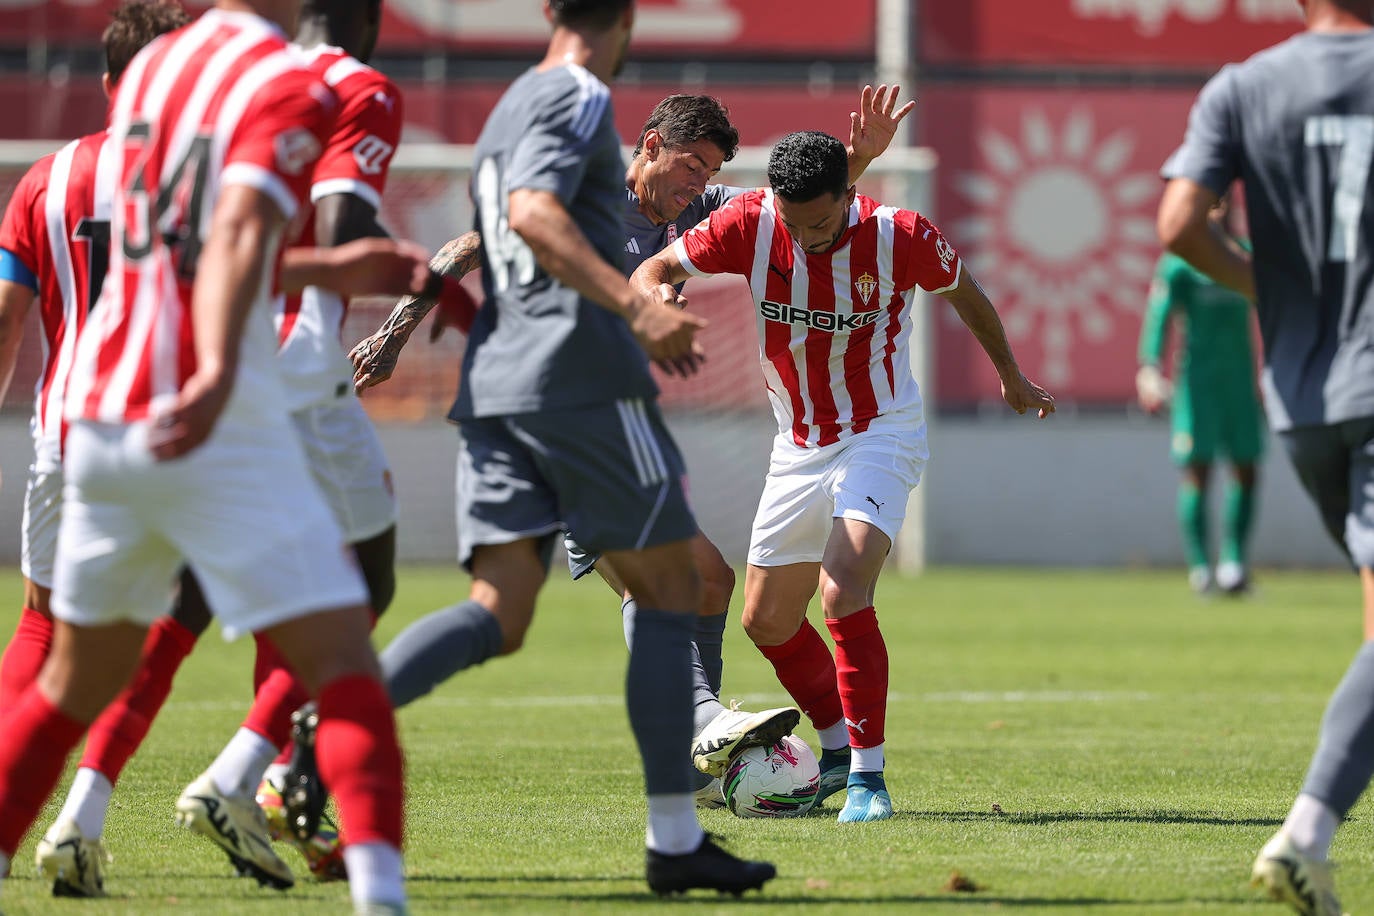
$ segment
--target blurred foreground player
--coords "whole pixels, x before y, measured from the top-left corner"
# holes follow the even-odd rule
[[[1203,88],[1192,110],[1184,143],[1162,168],[1168,181],[1157,220],[1161,242],[1196,268],[1256,302],[1265,356],[1262,378],[1268,418],[1330,533],[1358,568],[1364,595],[1365,641],[1329,702],[1306,780],[1283,826],[1262,849],[1253,865],[1253,881],[1301,914],[1341,915],[1328,860],[1332,837],[1374,775],[1374,618],[1374,292],[1374,194],[1369,179],[1374,157],[1374,85],[1366,76],[1374,66],[1374,3],[1369,0],[1304,0],[1306,31],[1239,64],[1225,67]],[[1215,230],[1207,214],[1234,181],[1243,176],[1254,257]]]
[[[117,186],[112,210],[110,277],[77,345],[64,415],[71,422],[52,604],[57,623],[52,653],[35,683],[0,718],[0,866],[4,867],[59,776],[67,753],[136,666],[145,632],[183,561],[193,570],[229,634],[264,630],[321,701],[319,754],[340,800],[354,900],[360,911],[405,911],[401,861],[401,754],[371,648],[365,584],[342,552],[343,536],[313,484],[284,406],[266,293],[278,262],[282,232],[299,204],[335,116],[337,101],[287,47],[281,29],[297,19],[299,0],[224,0],[190,27],[150,46],[133,59],[114,104],[111,130]],[[290,265],[293,281],[330,284],[349,294],[377,288],[368,263],[360,273],[334,257],[307,251]],[[178,809],[183,821],[232,830],[233,812],[188,804]],[[424,282],[423,254],[391,245],[392,258],[413,289]]]

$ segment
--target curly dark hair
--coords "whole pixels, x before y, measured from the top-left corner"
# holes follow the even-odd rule
[[[664,99],[656,106],[644,124],[634,152],[635,156],[641,151],[648,131],[657,130],[667,147],[679,147],[701,140],[709,141],[723,152],[725,162],[733,159],[739,146],[739,132],[729,120],[728,109],[716,98],[703,95],[674,94]]]
[[[147,44],[157,37],[189,24],[191,17],[175,0],[126,0],[111,12],[111,21],[102,34],[107,70],[111,83],[117,83],[133,57]]]
[[[770,184],[776,194],[784,199],[800,203],[813,200],[827,193],[840,197],[848,190],[848,153],[842,142],[830,135],[819,131],[802,131],[787,135],[776,143],[770,154],[767,172]]]
[[[596,30],[604,30],[610,28],[626,9],[633,5],[634,0],[549,0],[554,16],[555,25],[590,28]]]

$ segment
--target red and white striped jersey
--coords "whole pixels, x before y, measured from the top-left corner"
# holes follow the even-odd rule
[[[354,194],[379,210],[393,154],[399,142],[404,118],[400,92],[387,77],[335,47],[324,45],[300,52],[312,69],[339,97],[339,114],[325,149],[315,167],[309,194],[312,203],[335,194]],[[332,291],[311,287],[299,295],[281,297],[275,310],[281,349],[281,370],[287,385],[288,407],[293,410],[352,391],[352,366],[339,340],[347,304]],[[297,244],[316,245],[313,213]]]
[[[885,206],[859,194],[849,209],[849,226],[831,251],[810,255],[795,243],[778,218],[772,190],[755,190],[731,200],[679,239],[672,248],[684,268],[696,276],[730,273],[746,276],[757,305],[761,366],[780,430],[798,447],[822,447],[875,427],[920,424],[921,397],[910,369],[911,308],[915,286],[937,294],[958,286],[961,260],[936,227],[917,212]]]
[[[112,108],[110,133],[117,179],[111,222],[110,272],[100,298],[80,336],[67,401],[67,416],[111,422],[138,421],[174,398],[196,369],[191,304],[197,262],[223,187],[248,186],[270,197],[289,220],[302,200],[335,116],[336,99],[290,48],[278,28],[258,15],[213,9],[187,27],[153,41],[136,56],[122,77]],[[281,410],[281,383],[275,361],[276,341],[269,308],[271,276],[264,276],[241,343],[234,392],[224,412]]]
[[[114,192],[113,147],[104,131],[74,141],[34,164],[17,185],[0,224],[0,246],[16,256],[39,280],[38,299],[43,351],[42,371],[35,387],[35,406],[31,424],[39,466],[55,466],[60,461],[63,401],[79,331],[105,279],[108,264],[110,215]]]

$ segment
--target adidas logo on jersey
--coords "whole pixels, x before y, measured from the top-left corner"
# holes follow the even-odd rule
[[[767,320],[793,324],[800,324],[817,330],[832,331],[848,331],[868,326],[876,322],[883,313],[882,309],[855,313],[837,313],[832,311],[812,310],[763,299],[760,303],[760,314]]]
[[[625,251],[632,254],[640,254],[640,248],[636,238],[629,238],[625,246]]]

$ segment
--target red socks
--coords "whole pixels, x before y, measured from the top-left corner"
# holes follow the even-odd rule
[[[338,678],[323,687],[318,702],[319,722],[316,734],[316,757],[322,781],[332,792],[338,804],[344,841],[347,845],[382,841],[400,849],[402,844],[403,788],[403,762],[396,732],[391,703],[381,682],[362,674]]]
[[[53,623],[51,619],[25,606],[11,640],[0,659],[0,711],[13,705],[30,684],[34,682],[46,659],[51,646],[53,634]]]
[[[5,737],[0,743],[0,852],[12,860],[25,834],[36,818],[59,780],[68,756],[85,731],[86,725],[67,716],[50,703],[34,682],[19,698],[16,703],[0,714],[0,733]]]
[[[876,747],[884,743],[885,717],[889,678],[888,653],[872,606],[840,619],[827,619],[826,623],[835,642],[835,670],[838,682],[838,690],[848,728],[851,747],[861,748]]]
[[[168,697],[174,677],[181,664],[194,647],[198,637],[177,621],[164,615],[149,628],[138,668],[131,683],[118,695],[93,724],[79,766],[96,770],[106,777],[112,785],[116,783],[123,768],[145,738],[155,717]]]
[[[786,642],[777,646],[759,646],[760,651],[772,664],[780,682],[817,729],[828,727],[837,723],[843,715],[840,695],[837,690],[836,665],[824,640],[807,620],[803,620],[800,630]]]
[[[254,702],[242,726],[257,733],[279,748],[289,745],[291,738],[291,714],[310,699],[309,694],[296,677],[269,638],[261,634],[256,634],[257,658],[255,665],[255,682],[256,690]]]

